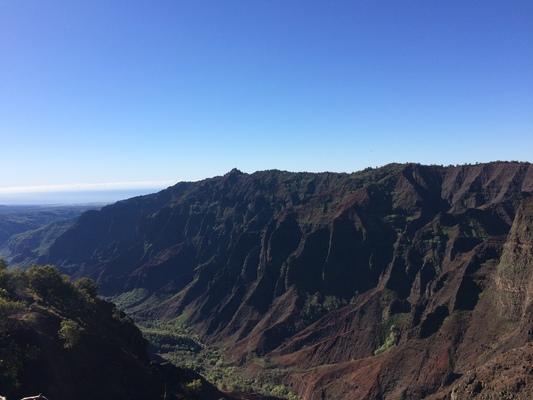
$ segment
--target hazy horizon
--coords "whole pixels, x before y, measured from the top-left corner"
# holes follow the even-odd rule
[[[178,181],[170,180],[165,181],[145,182],[111,182],[87,184],[63,184],[32,186],[16,186],[0,187],[0,205],[64,205],[73,204],[110,203],[140,195],[149,194],[163,189],[176,183]]]
[[[151,189],[143,189],[95,191],[81,191],[59,192],[22,193],[6,195],[7,194],[0,194],[0,205],[6,205],[10,206],[17,205],[69,205],[102,204],[107,204],[137,196],[149,194],[162,190],[164,188],[155,188]]]

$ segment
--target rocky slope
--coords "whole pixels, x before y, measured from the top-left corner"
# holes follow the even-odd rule
[[[318,174],[269,171],[246,174],[234,170],[224,176],[193,183],[181,183],[159,193],[123,201],[96,211],[89,211],[53,243],[42,261],[54,263],[73,276],[93,276],[108,296],[128,292],[139,294],[131,306],[143,318],[172,318],[181,315],[207,341],[223,344],[233,359],[254,369],[253,362],[258,356],[287,371],[285,381],[304,399],[414,399],[459,393],[467,375],[532,341],[532,218],[533,166],[527,163],[492,163],[452,167],[393,164],[352,174]],[[513,395],[520,396],[532,387],[527,379],[525,385],[515,385]],[[478,372],[488,380],[478,392],[501,388],[489,383],[490,373]]]

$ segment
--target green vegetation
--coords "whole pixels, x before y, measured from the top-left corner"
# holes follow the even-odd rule
[[[81,278],[74,282],[74,286],[78,291],[84,295],[85,299],[89,301],[93,301],[97,296],[97,291],[98,289],[96,283],[92,280],[88,278]]]
[[[114,303],[122,310],[127,311],[131,308],[144,301],[148,296],[148,292],[144,289],[138,288],[132,290],[113,297],[109,299]]]
[[[131,398],[152,399],[161,398],[162,387],[170,398],[191,399],[205,398],[206,393],[216,393],[213,387],[191,371],[180,371],[169,366],[160,366],[151,364],[146,352],[147,343],[129,318],[114,305],[97,297],[97,288],[93,281],[85,278],[73,282],[50,266],[34,266],[25,271],[7,269],[5,263],[0,263],[0,392],[10,398],[18,398],[41,391],[53,398],[81,398],[100,398],[103,393],[109,398]],[[188,351],[197,349],[181,346]]]
[[[387,288],[384,288],[381,292],[380,302],[382,306],[382,307],[386,307],[388,305],[397,297],[396,293],[392,290]]]
[[[27,344],[16,332],[23,331],[36,323],[38,315],[50,315],[56,319],[62,314],[68,314],[72,318],[60,320],[57,336],[63,340],[65,349],[71,349],[80,341],[83,330],[80,323],[75,320],[81,320],[81,315],[86,315],[90,307],[89,302],[95,302],[96,287],[93,283],[85,279],[76,282],[72,282],[60,274],[55,268],[48,266],[34,266],[26,271],[14,270],[8,270],[5,262],[0,259],[0,386],[5,394],[16,390],[21,384],[20,377],[28,363],[39,356],[42,350],[35,346]]]
[[[60,324],[60,328],[58,332],[59,337],[64,341],[64,347],[67,349],[71,349],[75,347],[78,343],[81,337],[83,330],[77,322],[70,320],[63,320]]]
[[[10,262],[22,266],[28,266],[41,255],[45,253],[55,239],[71,225],[73,219],[92,207],[82,206],[0,206],[0,256]]]
[[[324,296],[318,292],[311,295],[308,294],[304,302],[302,309],[302,319],[306,325],[307,325],[317,320],[324,315],[347,304],[346,300],[333,296]]]
[[[481,223],[477,219],[473,218],[469,218],[463,226],[464,232],[465,237],[478,238],[484,240],[488,238],[488,234]]]
[[[30,346],[24,346],[18,343],[10,333],[13,323],[8,317],[26,309],[26,304],[16,299],[15,294],[13,290],[19,282],[19,274],[8,272],[6,263],[0,259],[0,387],[4,390],[11,388],[15,388],[20,385],[19,376],[25,364],[32,359],[36,349]]]
[[[392,348],[397,344],[401,334],[401,332],[407,328],[409,322],[410,314],[408,313],[399,313],[388,316],[383,322],[381,329],[381,344],[374,352],[374,356],[388,351]]]
[[[136,288],[132,290],[106,299],[114,304],[119,308],[129,315],[142,314],[143,312],[148,310],[152,307],[159,305],[162,300],[162,297],[156,293],[152,293],[143,288]]]
[[[73,294],[73,287],[68,284],[68,277],[60,275],[54,267],[50,266],[34,266],[29,269],[25,275],[27,277],[30,289],[32,289],[35,294],[45,300],[50,300],[56,302],[60,302],[64,300],[68,297]]]
[[[274,385],[274,386],[270,388],[269,392],[267,394],[271,395],[275,397],[281,398],[289,400],[298,400],[298,399],[297,395],[290,391],[286,386],[282,385]]]
[[[148,340],[153,351],[177,366],[194,370],[203,376],[222,390],[230,392],[252,392],[292,400],[297,400],[297,396],[286,387],[280,383],[286,371],[272,367],[268,359],[257,357],[252,357],[249,362],[260,364],[265,369],[251,378],[244,369],[226,360],[221,349],[203,344],[198,337],[186,326],[187,315],[184,314],[173,320],[167,321],[149,321],[139,322],[140,328],[144,336]],[[200,383],[195,380],[186,385],[187,392],[192,393],[198,392]]]
[[[149,342],[154,350],[164,353],[175,351],[185,351],[193,353],[199,353],[204,346],[188,331],[178,328],[175,323],[172,328],[168,329],[168,326],[160,327],[156,325],[151,327],[143,327],[142,330],[143,335]]]
[[[201,380],[199,379],[195,379],[191,381],[187,383],[186,383],[185,387],[188,392],[193,393],[199,393],[201,390],[203,386],[203,384]]]
[[[7,292],[3,288],[0,293],[0,316],[4,316],[10,314],[15,313],[19,311],[23,311],[25,308],[25,304],[19,301],[11,300],[5,297]]]
[[[389,333],[384,342],[381,346],[374,351],[374,355],[377,355],[385,352],[389,350],[397,344],[397,341],[399,337],[399,332],[398,328],[394,325],[392,325],[389,330]]]

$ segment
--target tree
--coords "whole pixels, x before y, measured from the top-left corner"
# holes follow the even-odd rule
[[[97,293],[98,289],[97,285],[92,279],[84,277],[79,279],[75,281],[74,286],[82,293],[87,297],[90,299],[93,299],[97,297]]]
[[[56,269],[51,266],[32,266],[27,272],[30,287],[33,291],[44,299],[48,299],[59,295],[64,291],[65,283],[62,277]]]
[[[79,324],[74,321],[70,320],[63,320],[60,325],[60,328],[58,332],[59,337],[64,340],[64,347],[67,349],[71,349],[76,346],[80,339],[83,331]]]
[[[195,379],[185,384],[185,386],[188,392],[195,393],[197,393],[201,391],[203,385],[201,380],[199,379]]]

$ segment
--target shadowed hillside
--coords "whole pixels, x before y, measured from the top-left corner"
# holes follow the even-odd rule
[[[85,211],[99,208],[98,205],[43,206],[10,206],[0,205],[0,256],[11,264],[27,266],[40,257],[55,239],[69,227],[73,220]]]
[[[14,271],[8,272],[2,263],[0,269],[0,394],[12,399],[42,393],[52,400],[73,399],[220,399],[223,395],[198,375],[191,371],[151,362],[146,354],[146,343],[139,331],[124,314],[113,305],[97,298],[95,285],[88,278],[72,282],[50,267],[32,267],[26,272]]]

